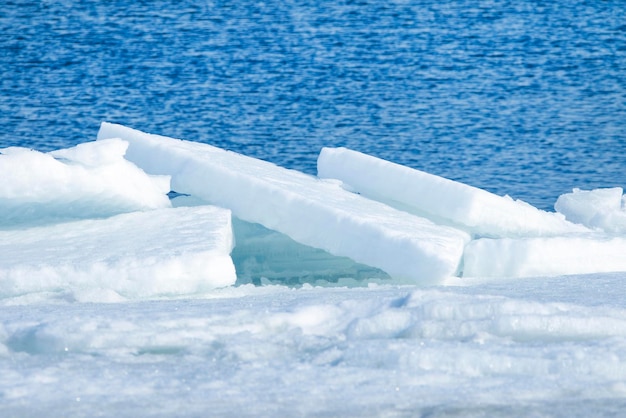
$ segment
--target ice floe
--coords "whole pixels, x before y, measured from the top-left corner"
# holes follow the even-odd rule
[[[411,279],[421,284],[436,283],[458,272],[464,246],[469,240],[469,234],[450,227],[438,225],[428,220],[346,191],[334,182],[324,181],[297,171],[285,169],[270,163],[208,145],[148,134],[119,125],[103,123],[98,134],[98,139],[121,138],[129,142],[128,159],[150,174],[171,175],[173,190],[201,198],[212,204],[228,208],[239,218],[286,234],[297,242],[325,250],[335,255],[349,257],[355,261],[379,268],[399,279]]]
[[[558,212],[563,214],[568,220],[585,225],[591,228],[603,230],[610,233],[626,233],[626,198],[621,187],[616,187],[612,188],[607,188],[591,190],[582,190],[575,188],[572,193],[562,194],[557,200],[555,204],[555,208]]]
[[[103,217],[126,212],[167,207],[171,205],[166,195],[169,190],[169,178],[165,176],[150,176],[123,157],[129,144],[118,139],[98,142],[92,141],[67,149],[46,153],[18,147],[0,148],[0,228],[59,222],[64,220]]]
[[[575,191],[558,198],[555,212],[542,211],[526,203],[346,149],[322,149],[318,160],[319,178],[213,146],[160,136],[105,122],[98,133],[98,140],[47,153],[13,147],[0,150],[0,172],[6,180],[0,187],[0,231],[4,255],[0,268],[0,293],[5,297],[63,290],[78,295],[84,286],[110,291],[113,299],[187,294],[236,283],[302,283],[376,281],[429,285],[449,282],[451,277],[503,278],[626,271],[626,242],[622,188]],[[181,196],[170,201],[166,194],[173,190]]]
[[[142,133],[122,126],[104,123],[98,141],[48,153],[16,148],[2,149],[0,168],[5,183],[0,188],[0,398],[5,416],[91,416],[96,410],[108,416],[222,415],[227,416],[538,416],[551,415],[618,416],[626,405],[626,311],[623,304],[626,240],[622,223],[624,197],[621,189],[575,191],[558,198],[555,214],[472,187],[347,150],[323,150],[320,159],[320,175],[338,178],[321,179],[212,146]]]
[[[235,284],[236,274],[230,255],[233,243],[230,211],[212,206],[173,208],[123,214],[105,219],[83,220],[17,230],[0,230],[0,296],[7,298],[41,293],[63,298],[103,301],[197,294],[214,288]]]
[[[442,223],[453,225],[466,230],[474,235],[496,237],[516,237],[558,235],[575,232],[585,232],[586,228],[566,221],[563,215],[542,211],[525,202],[513,199],[508,196],[499,196],[485,190],[381,159],[344,148],[323,148],[318,159],[318,177],[340,179],[348,189],[399,208],[424,216]]]
[[[577,274],[626,271],[626,237],[610,237],[605,235],[588,234],[588,235],[557,237],[534,237],[513,239],[509,238],[492,239],[488,238],[474,240],[465,248],[463,276],[471,277],[515,277],[556,276],[572,274]]]

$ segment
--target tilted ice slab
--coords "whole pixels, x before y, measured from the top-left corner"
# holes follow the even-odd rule
[[[557,200],[555,204],[555,209],[570,221],[582,224],[591,228],[600,229],[610,233],[626,233],[626,198],[621,187],[586,190],[574,189],[572,193],[563,194]]]
[[[208,145],[148,134],[119,125],[103,123],[98,134],[98,139],[121,138],[131,143],[126,157],[150,174],[171,174],[173,190],[197,196],[213,204],[231,209],[234,215],[248,222],[253,222],[283,233],[300,243],[323,249],[335,255],[350,257],[355,261],[379,268],[395,278],[413,280],[420,283],[434,283],[456,274],[465,243],[470,239],[467,234],[452,228],[438,226],[425,219],[396,210],[388,206],[345,191],[335,183],[321,180],[297,171],[281,168],[273,164]]]
[[[187,208],[170,208],[124,214],[105,219],[85,220],[19,230],[0,231],[0,297],[11,297],[39,292],[71,291],[77,299],[102,300],[111,297],[141,298],[163,295],[191,294],[234,284],[236,279],[235,269],[230,257],[233,241],[230,211],[212,206],[202,206]]]
[[[468,244],[465,251],[463,276],[472,277],[524,277],[555,276],[571,274],[618,272],[626,271],[626,237],[611,237],[601,234],[585,234],[578,236],[548,237],[537,237],[514,239],[509,238],[493,239],[486,238],[475,240]]]
[[[169,178],[149,176],[123,157],[129,144],[118,139],[98,141],[81,144],[76,147],[45,153],[18,147],[0,149],[0,227],[30,224],[42,224],[80,218],[103,217],[131,211],[170,207],[170,202],[166,195],[169,190]]]
[[[340,180],[351,189],[368,197],[431,219],[439,223],[444,223],[463,228],[473,234],[481,236],[501,237],[559,235],[566,233],[587,231],[584,227],[567,222],[562,215],[542,211],[522,201],[496,195],[481,189],[344,148],[323,148],[318,159],[318,176],[324,178],[332,178]]]

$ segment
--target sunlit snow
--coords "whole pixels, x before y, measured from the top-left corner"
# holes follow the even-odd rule
[[[47,154],[15,147],[0,150],[0,313],[0,408],[3,416],[422,416],[553,416],[616,415],[626,407],[626,260],[623,189],[576,190],[557,199],[555,212],[544,212],[522,202],[345,149],[324,149],[319,157],[320,179],[212,146],[143,133],[123,126],[104,123],[97,140]]]
[[[193,294],[215,288],[234,284],[236,279],[235,270],[230,255],[233,243],[230,211],[211,206],[188,208],[164,209],[123,214],[104,219],[84,220],[18,230],[0,231],[0,252],[4,256],[0,262],[0,294],[4,297],[17,297],[30,294],[58,292],[61,296],[81,300],[85,298],[138,298],[165,295]]]

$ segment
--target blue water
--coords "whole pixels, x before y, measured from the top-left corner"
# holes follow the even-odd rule
[[[591,1],[311,1],[93,1],[8,1],[0,9],[0,147],[16,145],[48,150],[95,139],[100,121],[107,120],[150,132],[209,143],[315,174],[316,155],[322,146],[346,146],[530,202],[542,208],[551,208],[557,196],[574,188],[626,186],[626,1]]]

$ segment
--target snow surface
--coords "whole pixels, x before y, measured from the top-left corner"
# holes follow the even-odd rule
[[[626,256],[626,239],[620,226],[623,204],[622,189],[578,191],[560,197],[555,208],[569,219],[593,229],[573,232],[519,235],[521,229],[494,231],[494,237],[473,239],[466,245],[462,265],[465,277],[446,277],[435,285],[403,284],[380,269],[300,243],[270,226],[288,221],[293,225],[313,223],[325,240],[341,239],[350,225],[361,233],[346,240],[361,249],[381,242],[396,247],[382,256],[395,258],[404,234],[396,239],[386,221],[379,230],[363,228],[363,222],[383,222],[386,215],[417,222],[419,231],[455,231],[343,190],[336,181],[322,181],[245,157],[200,145],[132,132],[127,156],[140,167],[124,159],[127,143],[118,139],[97,141],[47,154],[15,148],[1,150],[0,169],[7,177],[0,196],[5,221],[0,224],[0,416],[6,417],[45,416],[49,417],[224,416],[253,417],[300,416],[333,417],[564,417],[621,416],[626,408]],[[141,169],[172,174],[172,188],[185,194],[164,202],[170,179],[146,174]],[[322,206],[355,222],[329,222]],[[441,184],[461,203],[462,186]],[[226,208],[211,206],[215,199],[234,207],[241,219]],[[124,134],[127,128],[103,125]],[[154,196],[154,204],[137,203]]]
[[[212,206],[187,208],[171,208],[117,215],[108,219],[86,220],[15,230],[0,231],[0,298],[25,296],[31,299],[41,293],[44,298],[54,297],[69,298],[81,301],[100,301],[132,299],[168,295],[194,294],[214,288],[235,284],[236,278],[235,268],[230,256],[233,240],[230,211]]]
[[[435,283],[457,274],[464,247],[470,237],[460,230],[437,225],[428,220],[345,191],[335,183],[320,180],[297,171],[282,168],[270,163],[208,145],[148,134],[119,125],[102,123],[97,139],[121,138],[130,143],[127,158],[149,173],[171,175],[172,187],[176,192],[188,194],[203,199],[212,204],[228,208],[239,218],[283,233],[300,243],[322,249],[334,255],[349,257],[355,261],[379,268],[395,278],[413,280],[418,283]]]

